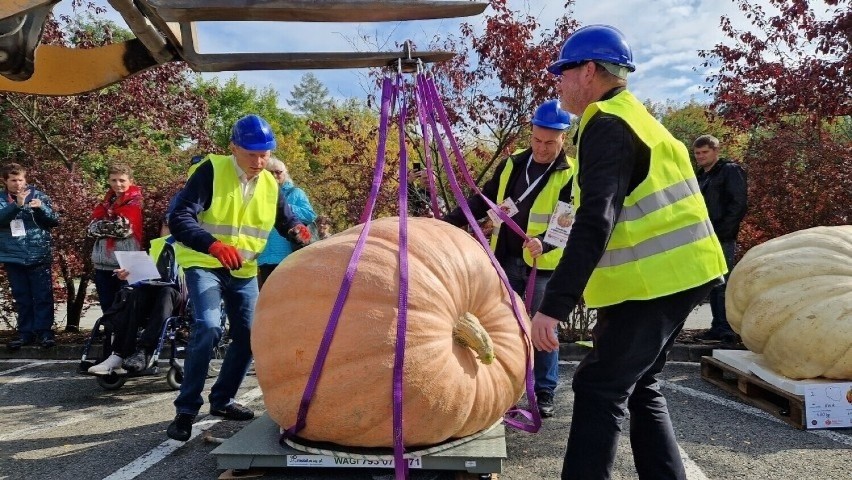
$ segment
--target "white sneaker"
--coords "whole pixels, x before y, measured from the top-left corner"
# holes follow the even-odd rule
[[[113,353],[107,359],[100,363],[89,368],[88,373],[99,375],[108,375],[112,373],[121,374],[127,373],[125,369],[122,368],[123,358]]]

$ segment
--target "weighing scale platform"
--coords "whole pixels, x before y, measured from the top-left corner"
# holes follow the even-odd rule
[[[337,467],[352,468],[393,468],[393,460],[363,460],[308,453],[296,450],[286,445],[279,445],[279,426],[266,414],[251,423],[213,450],[219,469],[247,470],[251,468],[278,468],[295,467],[333,468]],[[500,473],[502,469],[502,461],[507,458],[504,426],[500,424],[478,438],[454,447],[414,459],[409,460],[410,468],[417,468],[427,470],[448,470],[472,473]]]

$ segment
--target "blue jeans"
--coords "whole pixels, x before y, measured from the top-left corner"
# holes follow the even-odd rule
[[[535,392],[547,392],[553,395],[558,383],[558,351],[546,352],[535,350],[534,355],[534,362]],[[531,270],[521,258],[509,258],[502,261],[502,265],[513,290],[523,298]],[[531,308],[533,315],[538,309],[543,299],[547,282],[553,272],[549,271],[537,270]]]
[[[709,300],[712,316],[711,327],[711,331],[721,334],[733,333],[726,316],[725,301],[725,294],[728,279],[730,275],[730,271],[734,265],[734,260],[736,245],[735,241],[720,242],[729,272],[724,277],[726,282],[716,286],[710,291]]]
[[[5,267],[9,280],[18,315],[17,326],[20,339],[27,343],[37,340],[52,339],[54,335],[52,328],[54,320],[54,302],[53,287],[50,262],[36,265],[26,265],[6,263]]]
[[[256,278],[235,278],[224,268],[215,269],[189,268],[184,273],[194,316],[189,343],[187,347],[183,378],[179,395],[174,403],[177,413],[197,415],[203,403],[202,394],[213,349],[218,343],[223,333],[221,326],[221,304],[223,300],[228,318],[231,341],[217,379],[211,389],[209,400],[211,409],[221,409],[232,403],[252,361],[250,333],[258,291]]]

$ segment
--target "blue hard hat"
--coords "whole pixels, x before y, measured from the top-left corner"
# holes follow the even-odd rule
[[[570,115],[559,107],[559,100],[549,100],[537,108],[531,122],[534,125],[545,128],[557,130],[567,130],[570,126]]]
[[[571,65],[588,61],[598,61],[625,67],[631,72],[636,70],[633,61],[632,51],[622,32],[614,27],[607,25],[588,25],[577,30],[566,40],[561,50],[560,57],[547,68],[549,72],[555,75],[561,75],[564,68]]]
[[[246,150],[255,151],[267,151],[276,149],[276,142],[274,133],[268,122],[258,115],[250,114],[239,119],[234,125],[232,129],[231,140],[234,144]]]

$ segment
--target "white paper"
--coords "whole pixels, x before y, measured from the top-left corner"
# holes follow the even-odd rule
[[[22,237],[26,235],[26,231],[25,226],[23,220],[19,219],[15,219],[10,222],[11,233],[12,237]]]
[[[152,258],[144,251],[116,251],[115,254],[120,267],[130,273],[127,279],[128,284],[133,284],[143,280],[160,279],[161,276]]]

